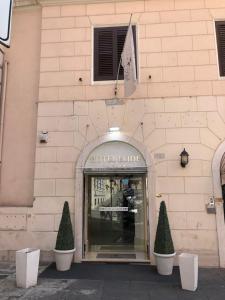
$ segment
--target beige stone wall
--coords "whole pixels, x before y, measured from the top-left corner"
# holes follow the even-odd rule
[[[40,40],[41,10],[38,8],[30,8],[26,10],[14,10],[13,15],[11,49],[5,49],[5,58],[8,62],[7,86],[5,104],[1,169],[0,204],[3,206],[31,206],[33,203],[33,183],[36,130],[36,115],[37,108],[40,60]]]
[[[183,96],[224,95],[224,83],[218,79],[218,73],[216,53],[216,46],[214,32],[214,19],[223,17],[224,7],[223,1],[218,3],[214,1],[176,1],[172,0],[150,1],[137,1],[100,4],[58,6],[43,8],[40,91],[39,101],[107,99],[113,97],[113,85],[105,83],[104,85],[97,84],[93,85],[91,73],[92,61],[92,27],[123,24],[127,24],[131,11],[133,15],[132,20],[138,27],[138,38],[139,84],[136,92],[131,98],[156,97],[176,97]],[[78,80],[79,76],[83,78],[82,87]],[[120,87],[119,96],[123,96],[123,91]],[[152,76],[150,81],[148,75]]]
[[[162,198],[167,202],[176,250],[190,249],[201,253],[201,263],[218,264],[218,252],[215,215],[207,215],[205,205],[212,194],[211,161],[215,150],[225,135],[223,114],[225,102],[223,83],[218,77],[218,72],[213,18],[220,18],[222,13],[221,6],[225,6],[222,2],[208,1],[138,1],[133,2],[47,7],[43,8],[41,65],[38,130],[49,130],[49,142],[47,146],[37,148],[35,183],[36,200],[43,199],[45,195],[52,196],[74,196],[74,165],[79,151],[89,142],[106,133],[110,126],[119,126],[124,134],[131,136],[145,144],[154,159],[156,170],[156,193],[162,193]],[[131,12],[133,13],[133,22],[137,24],[138,38],[139,85],[131,100],[126,100],[123,106],[107,106],[103,100],[113,98],[114,85],[105,83],[92,83],[92,27],[97,26],[118,25],[127,23]],[[183,170],[179,164],[179,155],[185,146],[190,155],[190,164]],[[119,85],[119,97],[123,98],[123,86]],[[83,78],[82,86],[78,80],[79,76]],[[210,255],[210,263],[206,258]],[[143,127],[139,124],[143,121]]]
[[[88,143],[93,141],[107,131],[109,127],[119,125],[125,135],[132,136],[147,147],[153,159],[156,170],[156,192],[162,194],[162,198],[157,199],[153,197],[150,201],[157,201],[157,207],[162,199],[166,201],[174,240],[177,251],[191,250],[201,254],[201,264],[218,264],[216,224],[215,215],[210,215],[206,213],[205,205],[212,193],[211,161],[215,150],[220,141],[215,132],[208,127],[207,115],[215,114],[219,118],[216,106],[214,112],[207,113],[197,109],[197,103],[203,101],[202,97],[195,97],[191,98],[175,98],[127,100],[124,105],[112,106],[107,106],[104,101],[75,101],[40,103],[38,115],[38,131],[49,129],[49,142],[45,145],[39,144],[36,153],[35,184],[35,205],[45,213],[50,212],[48,205],[49,201],[58,207],[59,201],[69,199],[72,209],[75,194],[74,185],[75,163],[80,152]],[[184,169],[180,167],[179,160],[179,155],[185,146],[190,155],[190,164]],[[46,232],[54,225],[54,219],[48,219],[48,223],[44,224]],[[180,105],[176,112],[170,112],[165,108],[174,102],[174,108]],[[202,121],[203,127],[198,127]],[[212,101],[217,102],[216,96]],[[208,144],[212,140],[215,144]],[[188,119],[190,123],[186,123]]]
[[[10,230],[11,235],[20,235],[22,227],[24,239],[13,246],[3,248],[13,250],[26,244],[25,239],[32,245],[37,245],[37,237],[41,238],[40,245],[43,250],[51,250],[54,246],[56,232],[64,200],[69,200],[73,216],[75,199],[75,166],[77,158],[87,144],[107,133],[110,126],[120,126],[122,134],[131,136],[146,146],[153,160],[156,170],[156,192],[162,194],[162,198],[151,197],[150,201],[156,201],[158,207],[161,199],[166,200],[176,251],[189,251],[200,253],[200,265],[218,265],[218,251],[216,221],[215,215],[206,214],[205,206],[213,192],[212,183],[211,162],[217,147],[225,139],[225,94],[224,81],[219,78],[217,62],[216,45],[214,30],[214,19],[225,19],[225,2],[218,0],[166,0],[158,1],[150,0],[96,4],[49,6],[43,7],[42,16],[40,75],[37,134],[43,130],[49,131],[49,140],[47,144],[40,144],[37,139],[34,190],[34,206],[26,211],[21,211],[20,228],[17,233],[6,227],[4,216],[0,223],[3,230]],[[139,85],[131,99],[124,99],[124,104],[112,106],[107,104],[106,99],[112,99],[114,95],[114,83],[92,83],[92,31],[94,26],[127,25],[131,11],[133,23],[137,25],[138,45]],[[185,169],[179,166],[179,155],[185,146],[190,155],[190,163]],[[119,84],[119,98],[123,98],[123,85]],[[7,231],[3,231],[2,235],[7,238]],[[18,214],[16,208],[12,214]],[[7,214],[7,209],[1,211]],[[79,82],[80,76],[84,81]]]

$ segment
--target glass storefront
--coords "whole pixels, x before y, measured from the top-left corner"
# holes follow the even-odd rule
[[[93,175],[89,175],[86,181],[88,185],[86,206],[87,217],[86,224],[87,228],[86,233],[86,253],[96,253],[96,258],[101,258],[107,253],[112,253],[108,257],[116,257],[116,252],[120,258],[121,253],[133,253],[131,258],[136,258],[136,253],[142,253],[144,257],[147,252],[146,237],[146,224],[145,181],[145,175],[111,175],[107,176]]]

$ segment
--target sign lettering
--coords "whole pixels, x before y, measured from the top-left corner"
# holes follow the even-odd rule
[[[128,207],[99,207],[99,211],[108,212],[121,212],[128,211]]]
[[[90,161],[93,162],[139,162],[140,160],[140,156],[136,155],[123,156],[107,155],[93,155],[90,157]]]

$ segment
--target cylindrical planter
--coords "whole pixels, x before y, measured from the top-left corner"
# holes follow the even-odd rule
[[[27,248],[20,250],[16,251],[16,279],[17,287],[27,288],[33,286],[37,284],[38,271],[40,254],[40,249],[35,249]]]
[[[170,254],[163,254],[155,253],[154,251],[154,253],[156,260],[157,270],[160,275],[171,275],[173,270],[174,256],[175,258],[176,253]]]
[[[198,281],[198,255],[186,253],[183,253],[179,255],[179,264],[181,280],[182,289],[188,290],[190,291],[194,291],[197,289]]]
[[[69,270],[72,262],[73,257],[75,250],[75,248],[71,250],[58,250],[54,249],[55,255],[56,267],[58,271],[65,271]]]

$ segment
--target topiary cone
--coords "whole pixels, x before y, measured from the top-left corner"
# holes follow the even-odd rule
[[[164,200],[160,204],[160,208],[158,222],[155,240],[154,251],[155,253],[162,254],[172,254],[175,252],[172,238],[168,219],[166,205]]]
[[[58,232],[57,237],[55,249],[58,250],[70,250],[74,249],[74,239],[72,225],[70,215],[69,205],[67,201],[65,201],[64,204],[63,211],[62,215]]]

